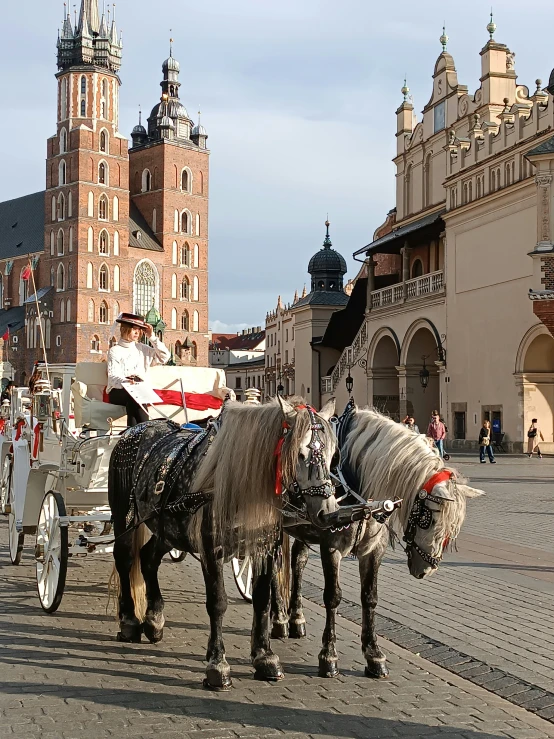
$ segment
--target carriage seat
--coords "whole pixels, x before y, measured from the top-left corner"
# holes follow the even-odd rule
[[[126,428],[126,412],[125,407],[104,402],[105,392],[107,384],[107,363],[82,362],[76,365],[75,379],[71,387],[74,403],[75,424],[77,428],[86,427],[97,430],[109,430],[110,425],[117,428]],[[225,374],[221,369],[186,366],[158,366],[150,367],[147,378],[151,385],[158,390],[169,390],[181,392],[181,378],[186,392],[207,394],[223,400],[228,393],[234,397],[233,391],[225,387]],[[172,405],[149,406],[149,417],[153,419],[167,417],[178,423],[185,423],[187,419],[183,407]],[[218,416],[219,410],[198,410],[188,409],[188,421],[193,422],[211,416]],[[111,425],[108,419],[112,419]]]

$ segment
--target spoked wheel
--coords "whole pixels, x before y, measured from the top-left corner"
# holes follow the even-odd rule
[[[250,556],[243,559],[237,558],[232,558],[232,565],[235,582],[240,593],[243,599],[248,602],[252,602],[253,565]]]
[[[42,608],[48,613],[52,613],[56,611],[61,602],[65,585],[68,559],[68,525],[61,525],[61,518],[67,516],[63,498],[59,493],[51,491],[45,495],[42,504],[38,524],[35,550],[37,583],[38,593]]]
[[[2,512],[8,514],[9,530],[9,543],[10,559],[13,565],[19,565],[21,560],[25,537],[23,532],[18,532],[16,524],[15,505],[14,494],[12,482],[13,459],[12,455],[7,455],[2,473],[1,487],[2,505]]]
[[[169,555],[170,559],[174,562],[182,562],[186,557],[187,556],[187,552],[176,549],[172,549],[171,551],[170,549]]]

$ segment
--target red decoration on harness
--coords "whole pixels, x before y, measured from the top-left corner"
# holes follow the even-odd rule
[[[37,423],[34,429],[34,435],[33,452],[32,456],[36,459],[38,456],[40,437],[40,433],[42,429],[42,425],[39,423]]]
[[[277,444],[275,455],[277,457],[275,487],[275,494],[279,496],[282,494],[282,466],[281,462],[282,450],[286,435],[290,427],[286,421],[283,421],[282,428],[282,435]]]
[[[0,435],[2,435],[4,434],[6,421],[5,419],[0,419]]]
[[[21,419],[17,422],[16,427],[16,432],[14,440],[18,441],[21,437],[22,430],[25,425],[25,420]]]
[[[452,472],[445,470],[441,470],[433,475],[423,486],[421,489],[430,494],[435,486],[452,478]]]

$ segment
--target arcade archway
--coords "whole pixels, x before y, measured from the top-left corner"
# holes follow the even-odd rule
[[[435,362],[437,358],[437,344],[436,339],[430,328],[425,325],[420,325],[407,333],[402,352],[406,369],[406,390],[407,410],[409,414],[413,415],[421,431],[425,431],[430,420],[432,411],[436,409],[442,412],[440,408],[440,395],[439,376]],[[420,372],[425,366],[429,373],[428,383],[426,389],[421,385]]]
[[[392,337],[385,333],[378,341],[375,347],[371,368],[373,376],[373,405],[381,412],[397,418],[399,414],[399,387],[397,370],[398,360],[398,349]]]

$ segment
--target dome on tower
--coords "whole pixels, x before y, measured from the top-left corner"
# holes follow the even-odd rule
[[[192,135],[195,136],[207,136],[207,132],[204,126],[199,123],[193,127],[192,131]]]
[[[165,115],[163,116],[162,116],[159,123],[159,127],[163,129],[169,129],[173,130],[175,129],[175,125],[173,121],[169,116]]]
[[[308,272],[312,274],[320,272],[337,272],[343,275],[347,272],[347,266],[345,260],[342,255],[333,249],[329,234],[329,222],[326,221],[327,232],[322,247],[310,260],[308,267]]]
[[[134,127],[132,131],[132,135],[141,136],[146,136],[147,132],[144,126],[140,123]]]
[[[174,119],[180,118],[185,119],[189,119],[188,112],[183,104],[177,99],[169,99],[164,106],[165,111],[168,116]],[[160,109],[162,102],[155,105],[151,112],[150,117],[152,119],[158,118]]]
[[[165,73],[169,71],[178,72],[180,71],[180,64],[170,53],[170,57],[164,61],[162,67],[162,71]]]

